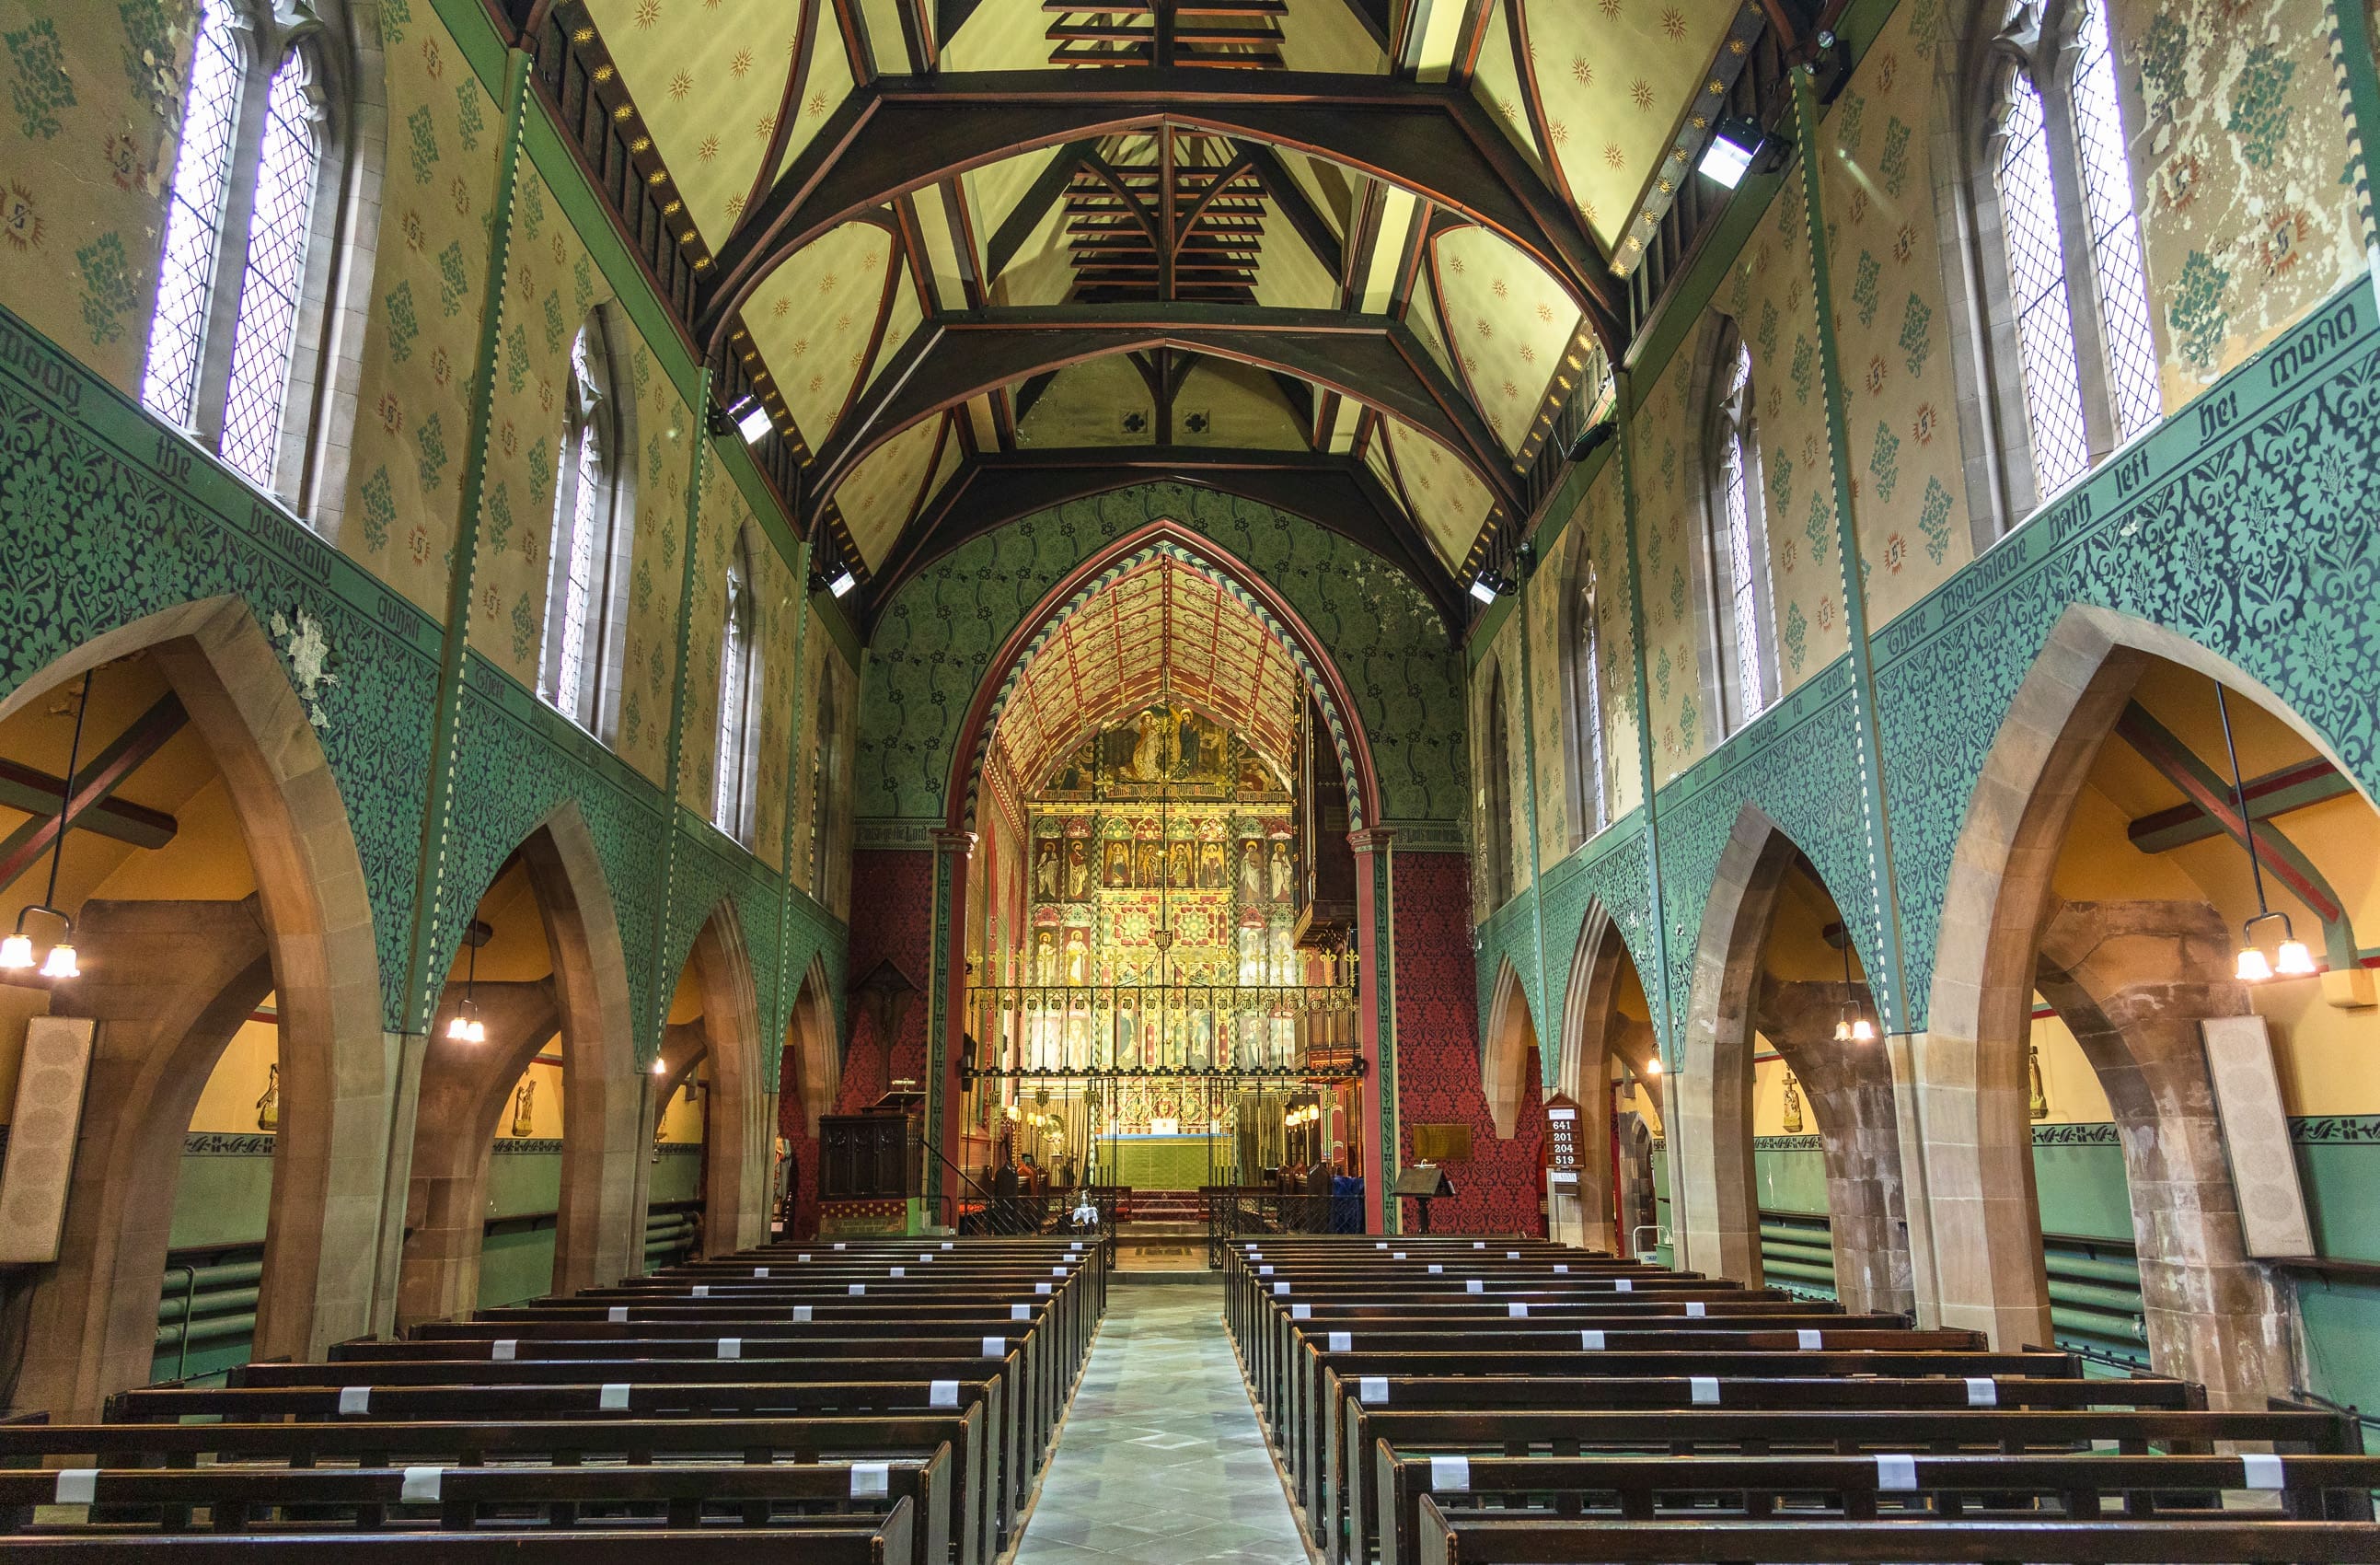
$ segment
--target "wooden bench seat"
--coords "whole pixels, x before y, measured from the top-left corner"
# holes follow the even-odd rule
[[[1583,1560],[1628,1565],[1980,1565],[2020,1560],[2037,1565],[2366,1565],[2380,1560],[2380,1528],[2362,1522],[2100,1520],[2090,1522],[1707,1520],[1625,1523],[1505,1517],[1460,1511],[1451,1515],[1425,1496],[1417,1531],[1417,1565],[1576,1565]]]
[[[1335,1465],[1316,1530],[1329,1558],[1342,1565],[1371,1556],[1381,1508],[1374,1502],[1378,1451],[1389,1449],[1401,1458],[1438,1453],[1576,1456],[1597,1454],[1848,1454],[1884,1451],[2049,1453],[2102,1448],[2126,1453],[2211,1454],[2219,1440],[2307,1453],[2361,1454],[2360,1432],[2346,1415],[2317,1408],[2235,1412],[2176,1408],[2043,1408],[2023,1406],[2024,1383],[2009,1381],[2010,1396],[2002,1406],[1931,1411],[1812,1405],[1810,1396],[1784,1408],[1498,1411],[1424,1411],[1349,1407],[1347,1437],[1333,1452],[1373,1451],[1376,1460],[1348,1464],[1342,1502]],[[2062,1391],[2075,1383],[2050,1382]]]
[[[622,1467],[358,1467],[316,1469],[222,1464],[181,1469],[89,1469],[0,1473],[0,1510],[33,1518],[17,1527],[19,1536],[171,1534],[192,1531],[195,1512],[205,1511],[204,1530],[218,1534],[346,1525],[356,1529],[472,1530],[484,1524],[569,1528],[590,1517],[607,1528],[636,1524],[675,1530],[718,1525],[876,1528],[895,1507],[907,1507],[910,1548],[893,1565],[940,1565],[950,1558],[945,1496],[952,1484],[950,1451],[945,1445],[922,1461],[802,1465],[672,1463]],[[64,1519],[78,1508],[89,1512],[86,1520]]]
[[[991,1555],[984,1535],[985,1482],[980,1410],[903,1419],[846,1415],[801,1419],[366,1423],[0,1424],[0,1467],[190,1468],[203,1462],[300,1468],[524,1465],[575,1467],[678,1462],[814,1463],[838,1460],[920,1461],[947,1447],[950,1478],[919,1509],[930,1530],[952,1540],[954,1565],[989,1565]]]
[[[11,1560],[63,1560],[78,1565],[243,1565],[259,1560],[310,1565],[329,1559],[386,1559],[400,1565],[433,1559],[443,1565],[655,1565],[656,1551],[666,1546],[668,1565],[899,1565],[914,1557],[915,1512],[904,1503],[880,1518],[853,1526],[823,1516],[786,1528],[654,1527],[493,1528],[431,1534],[355,1530],[215,1534],[14,1537],[6,1541]]]
[[[1399,1453],[1383,1442],[1376,1448],[1378,1565],[1414,1565],[1422,1497],[1434,1497],[1445,1515],[1531,1513],[1634,1521],[1777,1516],[1796,1521],[1899,1519],[1912,1522],[1971,1520],[2095,1521],[2109,1513],[2222,1522],[2252,1518],[2252,1510],[2226,1509],[2227,1491],[2244,1491],[2278,1502],[2266,1515],[2292,1520],[2371,1521],[2370,1489],[2380,1483],[2380,1456],[2329,1454],[2263,1459],[2211,1455],[1923,1453],[1667,1457],[1471,1457]]]

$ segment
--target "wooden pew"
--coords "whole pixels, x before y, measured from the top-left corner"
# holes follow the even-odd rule
[[[992,1553],[983,1534],[984,1444],[979,1406],[958,1412],[913,1417],[829,1416],[805,1419],[361,1423],[0,1424],[0,1467],[190,1468],[203,1461],[296,1468],[522,1465],[570,1468],[695,1461],[812,1464],[832,1460],[923,1460],[948,1449],[948,1473],[931,1497],[920,1498],[921,1533],[950,1540],[955,1565],[990,1565]]]
[[[2277,1449],[2329,1454],[2361,1454],[2361,1434],[2347,1416],[2314,1408],[2228,1413],[2181,1406],[2184,1382],[2158,1379],[2135,1382],[1999,1381],[1994,1407],[1909,1407],[1943,1389],[1941,1382],[1790,1382],[1780,1388],[1741,1380],[1729,1385],[1736,1408],[1644,1407],[1618,1411],[1552,1407],[1538,1410],[1369,1408],[1350,1402],[1345,1439],[1332,1444],[1332,1470],[1315,1530],[1328,1556],[1341,1565],[1370,1556],[1381,1507],[1374,1500],[1376,1461],[1352,1461],[1352,1454],[1391,1449],[1401,1457],[1437,1452],[1497,1455],[1688,1454],[1851,1453],[1897,1450],[2043,1452],[2089,1449],[2095,1441],[2135,1455],[2157,1449],[2191,1454],[2211,1454],[2216,1441],[2268,1443]],[[2130,1387],[2166,1405],[2113,1407],[2080,1405],[2093,1387]],[[1453,1392],[1442,1381],[1420,1388]]]
[[[2371,1487],[2380,1484],[2380,1457],[2340,1454],[2269,1457],[2081,1453],[1909,1453],[1548,1458],[1404,1455],[1382,1444],[1376,1449],[1378,1565],[1412,1565],[1418,1557],[1419,1501],[1433,1496],[1445,1516],[1503,1515],[1524,1509],[1548,1518],[1582,1516],[1634,1522],[1790,1515],[1794,1522],[1903,1520],[1913,1525],[1957,1520],[2098,1521],[2112,1510],[2133,1517],[2236,1522],[2255,1513],[2225,1510],[2224,1491],[2244,1489],[2278,1499],[2271,1517],[2302,1521],[2372,1521]]]
[[[2364,1565],[2380,1560],[2380,1530],[2368,1523],[2326,1522],[2175,1522],[2115,1519],[2085,1522],[1945,1522],[1916,1524],[1894,1521],[1812,1522],[1731,1519],[1638,1522],[1519,1519],[1447,1511],[1424,1496],[1418,1529],[1417,1565],[1572,1565],[1586,1560],[1644,1565],[1723,1565],[1755,1560],[1770,1565],[1981,1565],[2022,1559],[2036,1565],[2193,1565],[2201,1561],[2240,1565]]]
[[[996,1361],[978,1352],[885,1355],[887,1343],[854,1343],[848,1352],[831,1346],[807,1347],[803,1357],[658,1359],[638,1355],[634,1341],[620,1343],[621,1357],[540,1361],[535,1359],[397,1361],[360,1363],[252,1363],[231,1368],[225,1389],[334,1389],[346,1396],[362,1395],[367,1411],[378,1403],[383,1388],[566,1384],[595,1389],[658,1382],[681,1389],[697,1385],[909,1380],[930,1398],[935,1382],[952,1388],[965,1379],[986,1383],[986,1428],[1000,1459],[1002,1515],[1006,1519],[1020,1506],[1047,1439],[1036,1440],[1028,1416],[1016,1408],[1010,1390],[1017,1382],[1014,1355]]]
[[[8,1541],[11,1560],[63,1560],[76,1565],[242,1565],[260,1560],[311,1565],[331,1558],[381,1559],[405,1565],[434,1559],[441,1565],[652,1565],[654,1550],[666,1544],[669,1565],[900,1565],[914,1556],[915,1512],[904,1501],[880,1519],[853,1526],[821,1516],[797,1527],[668,1529],[654,1527],[489,1529],[431,1534],[348,1530],[249,1534],[63,1537],[21,1537]]]
[[[945,1445],[924,1461],[802,1465],[679,1463],[613,1467],[356,1467],[311,1469],[220,1464],[181,1469],[79,1469],[0,1473],[0,1510],[49,1510],[51,1518],[18,1527],[18,1537],[104,1538],[145,1535],[151,1546],[170,1556],[175,1536],[191,1532],[193,1513],[204,1509],[208,1532],[263,1534],[294,1527],[319,1534],[329,1523],[368,1532],[401,1528],[438,1534],[529,1522],[560,1531],[575,1527],[592,1511],[600,1525],[615,1528],[641,1523],[657,1531],[653,1547],[666,1549],[673,1533],[723,1523],[876,1534],[896,1509],[904,1512],[907,1552],[887,1555],[888,1565],[941,1565],[951,1557],[943,1497],[951,1483],[951,1453]],[[58,1511],[84,1508],[88,1520],[62,1520]]]

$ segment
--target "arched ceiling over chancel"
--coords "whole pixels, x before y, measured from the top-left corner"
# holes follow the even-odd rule
[[[1281,765],[1293,757],[1305,685],[1290,654],[1256,613],[1213,577],[1162,551],[1095,592],[1053,627],[1023,668],[999,715],[990,743],[1026,789],[1037,788],[1072,750],[1097,728],[1111,726],[1165,696],[1190,704],[1240,733]]]
[[[597,73],[613,116],[690,248],[696,280],[685,326],[701,350],[751,381],[788,446],[771,471],[863,585],[849,605],[868,631],[885,588],[979,527],[1019,513],[994,491],[1094,493],[1146,468],[1311,514],[1361,496],[1343,530],[1416,579],[1452,630],[1467,621],[1463,582],[1552,484],[1550,432],[1598,399],[1603,367],[1623,350],[1632,240],[1668,196],[1734,52],[1771,18],[1798,37],[1826,0],[1137,0],[1126,7],[1067,9],[1050,0],[549,0],[555,20]]]

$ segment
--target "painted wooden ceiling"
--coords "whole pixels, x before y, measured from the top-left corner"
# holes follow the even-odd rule
[[[991,742],[1011,773],[1028,790],[1039,789],[1082,740],[1099,728],[1115,726],[1162,697],[1185,703],[1237,731],[1287,774],[1287,761],[1294,755],[1303,685],[1286,650],[1257,616],[1213,578],[1162,553],[1104,586],[1074,609],[1026,665],[998,719]]]
[[[907,88],[1100,79],[1113,65],[1163,65],[1172,78],[1233,84],[1270,71],[1342,80],[1352,102],[1386,85],[1467,91],[1493,153],[1581,238],[1592,264],[1563,271],[1442,190],[1432,200],[1345,146],[1335,159],[1284,131],[1271,140],[1213,129],[1199,88],[1168,88],[1165,125],[1133,124],[1047,145],[993,116],[979,120],[980,149],[815,235],[738,286],[734,320],[775,420],[808,466],[803,509],[823,521],[836,555],[869,580],[917,550],[969,463],[990,455],[1191,446],[1344,459],[1411,541],[1407,552],[1451,584],[1472,566],[1485,529],[1510,519],[1562,401],[1606,383],[1616,282],[1597,306],[1589,288],[1630,265],[1635,236],[1684,174],[1680,147],[1712,112],[1713,88],[1760,14],[1742,0],[1210,0],[1174,14],[1174,0],[1071,12],[1028,0],[562,0],[564,21],[598,34],[705,248],[732,254],[785,190],[868,153],[870,94]],[[1155,315],[1335,313],[1388,322],[1389,352],[1413,366],[1414,393],[1401,405],[1360,374],[1339,385],[1293,355],[1264,359],[1208,341],[1109,343],[943,404],[904,407],[887,389],[932,379],[915,363],[953,315],[1033,309]]]

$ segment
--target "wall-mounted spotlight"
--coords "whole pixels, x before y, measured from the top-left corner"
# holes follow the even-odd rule
[[[1698,164],[1698,171],[1730,190],[1738,186],[1746,175],[1769,172],[1786,146],[1752,119],[1730,117],[1718,121]]]
[[[1519,583],[1484,566],[1475,575],[1469,588],[1470,594],[1482,605],[1492,605],[1500,595],[1509,595],[1517,592]]]
[[[747,444],[757,444],[773,430],[773,424],[767,408],[756,397],[747,398],[747,403],[735,411],[738,432]]]
[[[846,566],[828,582],[828,589],[832,595],[839,599],[848,593],[856,585],[856,578],[852,569]]]
[[[1568,459],[1573,463],[1582,461],[1610,440],[1617,432],[1617,419],[1608,418],[1584,429],[1573,442],[1568,454]]]

